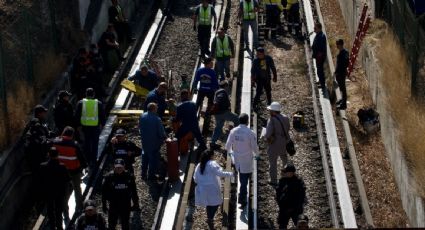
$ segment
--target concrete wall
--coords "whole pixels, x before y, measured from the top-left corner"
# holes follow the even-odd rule
[[[364,42],[360,51],[358,60],[362,65],[368,80],[370,92],[374,102],[380,115],[381,133],[386,152],[390,161],[397,184],[399,189],[404,210],[409,218],[412,227],[425,227],[425,217],[424,200],[416,194],[413,188],[417,184],[412,177],[398,138],[397,124],[392,117],[386,105],[385,99],[387,98],[381,84],[383,76],[382,71],[377,63],[379,63],[376,55],[376,51],[374,45],[366,42]],[[352,39],[354,39],[364,1],[360,0],[346,1],[348,0],[339,0],[340,5],[344,18]],[[373,16],[375,4],[373,0],[368,0],[369,6]]]

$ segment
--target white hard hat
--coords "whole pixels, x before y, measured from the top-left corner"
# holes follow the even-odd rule
[[[280,103],[276,102],[272,102],[267,108],[268,110],[273,111],[280,112],[282,107],[281,107]]]

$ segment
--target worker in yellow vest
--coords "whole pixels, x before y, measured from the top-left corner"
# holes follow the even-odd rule
[[[225,77],[230,78],[230,59],[234,57],[234,44],[232,40],[229,35],[225,34],[225,30],[222,27],[218,29],[218,35],[213,39],[211,47],[212,52],[211,56],[216,59],[215,65],[216,73],[220,77],[220,81],[224,81]]]
[[[96,163],[98,155],[98,146],[100,131],[105,124],[105,115],[102,103],[95,98],[95,93],[93,88],[86,88],[86,97],[78,102],[75,116],[78,121],[79,127],[80,127],[84,137],[83,145],[83,149],[84,153],[89,165],[90,169],[93,169]]]
[[[249,46],[248,34],[249,28],[251,28],[253,35],[253,42],[254,48],[258,48],[258,28],[256,16],[256,12],[258,12],[259,6],[257,0],[242,0],[240,3],[239,11],[238,20],[243,26],[243,35],[245,47],[248,48]]]
[[[277,34],[277,30],[281,25],[280,19],[280,15],[284,8],[283,7],[281,3],[282,0],[264,0],[263,2],[263,6],[266,10],[266,25],[270,30],[272,39],[276,39]]]
[[[193,17],[194,24],[193,27],[194,31],[197,31],[197,35],[200,46],[201,52],[201,57],[204,58],[207,54],[209,57],[210,53],[209,47],[211,35],[211,28],[216,29],[216,20],[217,16],[213,6],[209,2],[208,0],[202,0],[202,2],[195,10]],[[212,20],[214,20],[214,25],[212,25]]]
[[[301,26],[300,21],[299,4],[299,0],[282,0],[281,2],[284,7],[286,13],[286,17],[288,24],[288,32],[292,34],[292,29],[296,30],[294,31],[296,36],[299,37],[301,36]]]

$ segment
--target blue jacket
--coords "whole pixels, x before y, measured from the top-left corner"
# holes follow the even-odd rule
[[[154,151],[158,151],[160,147],[166,138],[165,130],[161,120],[155,113],[150,112],[146,112],[141,115],[139,122],[139,127],[141,136],[142,146],[145,153]]]
[[[132,76],[128,77],[128,80],[133,81],[134,79],[134,82],[144,88],[145,88],[150,91],[156,88],[158,85],[159,80],[155,72],[154,72],[150,70],[148,72],[148,76],[144,77],[144,75],[143,77],[140,70],[139,70]]]
[[[164,96],[159,95],[157,89],[150,91],[149,94],[148,94],[144,104],[144,111],[147,111],[147,107],[149,103],[153,102],[157,104],[158,106],[158,112],[157,110],[158,116],[162,118],[165,112],[166,107],[167,109],[167,104]]]
[[[218,80],[215,72],[213,69],[202,67],[204,68],[199,68],[196,72],[194,81],[193,82],[192,89],[195,89],[198,83],[199,81],[200,83],[199,92],[209,93],[210,92],[215,92],[218,88]]]
[[[191,101],[185,101],[178,105],[177,107],[176,120],[181,122],[182,123],[182,127],[186,127],[190,129],[194,127],[199,127],[197,116],[197,107],[195,103]]]

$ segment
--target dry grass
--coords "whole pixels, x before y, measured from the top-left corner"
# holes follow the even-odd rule
[[[425,109],[417,102],[412,98],[411,91],[411,72],[405,55],[403,50],[397,42],[397,39],[390,28],[381,23],[376,23],[372,29],[375,30],[376,38],[380,40],[377,44],[377,57],[383,71],[383,75],[382,82],[386,97],[387,107],[390,111],[398,127],[399,137],[400,142],[412,170],[412,175],[416,178],[417,185],[412,185],[421,196],[425,197],[425,161],[425,125]]]

